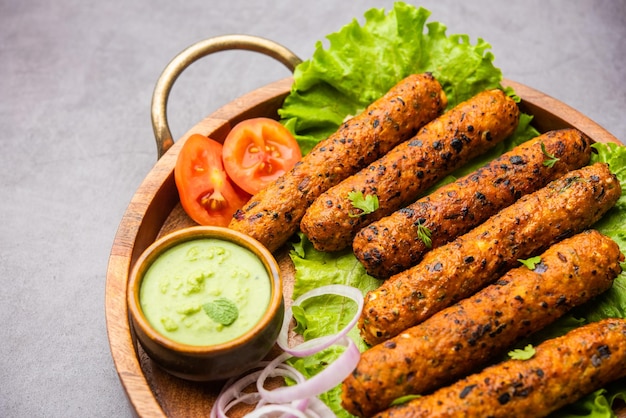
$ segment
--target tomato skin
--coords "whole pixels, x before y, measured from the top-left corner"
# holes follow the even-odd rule
[[[195,134],[187,139],[178,156],[175,168],[175,180],[182,206],[186,213],[196,222],[201,225],[228,226],[234,212],[242,207],[251,196],[241,189],[229,179],[223,165],[222,158],[222,144],[203,135]]]
[[[245,120],[237,124],[225,138],[223,152],[224,167],[229,176],[236,184],[247,192],[253,195],[257,193],[269,183],[273,181],[292,168],[302,157],[301,151],[297,142],[291,133],[283,125],[272,119],[260,117]]]

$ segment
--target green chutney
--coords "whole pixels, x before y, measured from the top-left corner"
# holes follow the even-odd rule
[[[253,328],[267,310],[271,296],[270,278],[261,260],[251,251],[236,244],[221,239],[201,238],[177,244],[159,255],[147,270],[141,283],[140,302],[145,317],[156,331],[173,340],[184,344],[202,346],[219,344],[235,339]]]

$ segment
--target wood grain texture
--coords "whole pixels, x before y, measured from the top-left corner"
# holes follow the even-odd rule
[[[106,278],[105,301],[106,324],[111,352],[118,375],[134,410],[141,417],[197,417],[208,416],[213,402],[220,388],[219,384],[193,383],[176,378],[159,369],[147,356],[135,341],[128,317],[126,296],[129,273],[140,254],[161,235],[193,224],[180,207],[173,174],[176,158],[184,142],[191,134],[199,133],[222,141],[232,126],[241,120],[253,117],[264,116],[277,118],[277,111],[290,89],[292,78],[286,78],[249,93],[223,107],[200,122],[183,135],[165,155],[157,161],[134,195],[119,225],[110,254]],[[504,85],[513,87],[522,100],[520,106],[523,111],[534,115],[534,125],[541,131],[571,127],[577,128],[595,141],[620,143],[615,137],[600,126],[574,109],[538,91],[513,81],[505,80]],[[285,301],[289,304],[293,283],[293,267],[285,248],[275,253],[285,279]],[[626,418],[626,408],[621,408],[619,417]]]

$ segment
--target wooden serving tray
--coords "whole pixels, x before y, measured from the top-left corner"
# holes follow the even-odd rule
[[[127,285],[130,271],[140,254],[161,235],[194,224],[180,207],[173,171],[178,154],[184,142],[191,134],[198,133],[222,141],[233,125],[242,120],[261,116],[277,118],[277,111],[290,90],[293,78],[286,78],[249,93],[226,105],[197,124],[170,147],[149,172],[132,199],[121,221],[112,248],[107,271],[105,303],[107,328],[110,347],[117,372],[134,410],[141,417],[195,417],[208,416],[214,400],[220,389],[219,384],[189,382],[173,377],[156,367],[137,343],[129,322],[126,299]],[[522,99],[520,106],[522,110],[534,116],[534,126],[541,132],[570,127],[577,128],[595,141],[620,143],[616,138],[600,126],[574,109],[538,91],[516,82],[505,80],[502,84],[512,87]],[[285,278],[285,299],[289,304],[293,280],[293,268],[286,248],[275,253]],[[621,408],[619,417],[626,417],[626,408]]]

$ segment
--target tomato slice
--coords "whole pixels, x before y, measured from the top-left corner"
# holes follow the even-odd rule
[[[225,170],[233,181],[240,187],[251,194],[256,194],[268,184],[292,168],[302,157],[301,151],[297,142],[293,136],[283,125],[272,119],[260,117],[246,120],[239,123],[232,129],[224,141],[223,156]]]
[[[182,207],[193,220],[201,225],[228,226],[234,212],[245,204],[251,195],[242,190],[229,179],[223,165],[222,158],[222,144],[203,135],[195,134],[187,139],[180,152],[175,167],[175,180]]]

